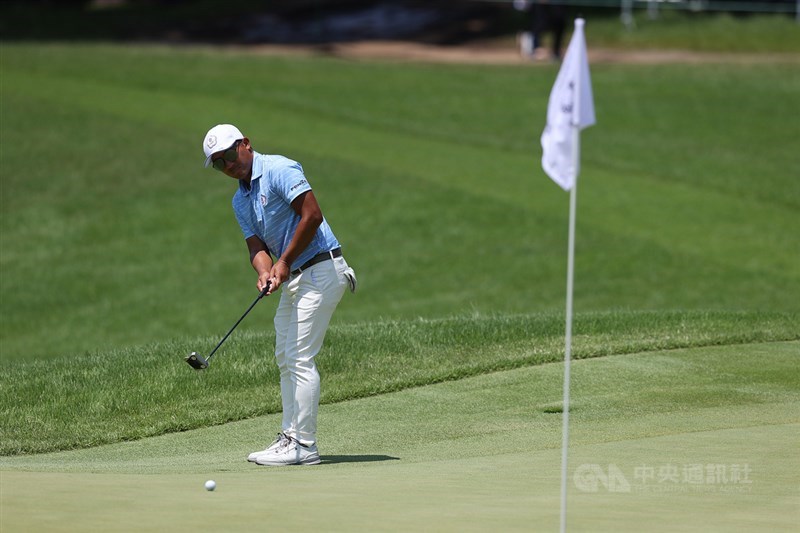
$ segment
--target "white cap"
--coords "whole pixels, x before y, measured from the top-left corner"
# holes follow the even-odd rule
[[[204,166],[207,167],[210,165],[212,154],[228,149],[237,141],[243,139],[244,137],[240,130],[231,124],[221,124],[215,126],[208,131],[203,142],[203,147],[206,157]]]

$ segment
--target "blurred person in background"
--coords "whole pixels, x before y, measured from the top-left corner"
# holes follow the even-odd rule
[[[527,25],[524,31],[520,33],[519,38],[520,51],[523,57],[530,58],[539,61],[544,61],[548,60],[557,61],[561,60],[561,51],[566,22],[566,6],[560,3],[543,0],[514,0],[514,8],[527,14]],[[547,33],[552,33],[549,53],[544,42],[544,37]]]

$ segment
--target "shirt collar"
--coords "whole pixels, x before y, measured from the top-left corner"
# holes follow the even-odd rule
[[[258,180],[263,175],[265,168],[265,164],[261,155],[257,152],[253,151],[253,159],[251,176],[249,189],[241,181],[239,184],[239,188],[242,194],[248,197],[253,189],[254,181]]]

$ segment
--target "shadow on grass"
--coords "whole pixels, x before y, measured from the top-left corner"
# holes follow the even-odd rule
[[[321,464],[355,463],[366,462],[374,462],[399,460],[401,458],[384,455],[329,455],[327,456],[321,456]]]

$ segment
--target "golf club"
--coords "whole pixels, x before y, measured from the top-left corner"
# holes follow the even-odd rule
[[[216,346],[209,355],[205,358],[197,352],[193,352],[185,357],[185,361],[196,370],[202,370],[209,367],[211,358],[239,324],[247,315],[258,302],[261,298],[265,296],[269,290],[271,284],[269,284],[264,288],[256,299]]]

